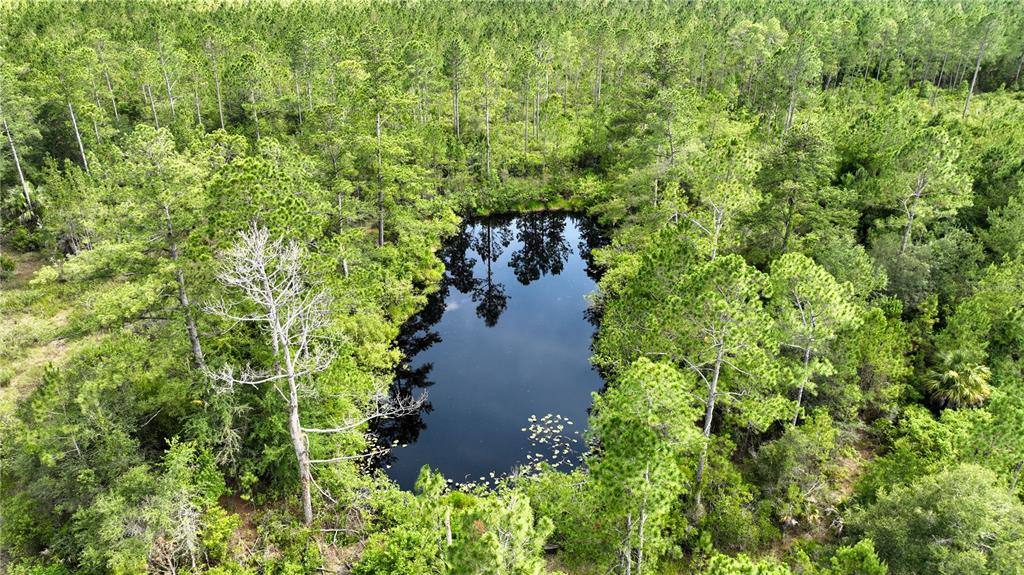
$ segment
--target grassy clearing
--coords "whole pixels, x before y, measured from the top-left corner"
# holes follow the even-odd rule
[[[47,365],[62,365],[76,352],[88,343],[99,340],[103,335],[77,333],[70,328],[69,319],[87,293],[66,284],[56,283],[35,286],[30,282],[36,272],[46,264],[44,257],[37,253],[12,254],[5,252],[16,261],[14,276],[3,283],[0,293],[0,419],[8,417],[14,410],[18,402],[29,394],[39,382]]]

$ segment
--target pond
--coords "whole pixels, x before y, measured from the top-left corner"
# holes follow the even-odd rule
[[[379,462],[402,488],[411,489],[424,463],[456,483],[490,483],[517,468],[527,468],[541,459],[564,471],[578,463],[592,392],[600,390],[604,382],[589,362],[596,320],[585,296],[595,290],[598,273],[590,255],[604,239],[590,219],[559,212],[541,212],[510,216],[495,216],[470,220],[440,251],[447,273],[424,309],[403,326],[397,343],[406,356],[391,393],[417,395],[425,390],[429,399],[417,413],[383,423],[375,429],[382,443],[398,445]]]

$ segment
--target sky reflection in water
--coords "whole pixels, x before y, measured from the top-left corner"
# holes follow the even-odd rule
[[[422,465],[428,464],[457,483],[509,472],[515,465],[528,463],[527,452],[533,452],[527,431],[530,415],[560,414],[573,422],[565,431],[583,434],[592,393],[604,384],[589,362],[594,331],[585,296],[594,291],[597,271],[589,257],[591,248],[599,246],[600,234],[589,220],[562,213],[533,213],[515,217],[497,216],[471,221],[441,249],[447,272],[438,292],[431,296],[427,307],[404,325],[398,342],[409,362],[399,371],[394,393],[417,393],[426,389],[429,402],[420,413],[380,425],[376,430],[383,443],[409,444],[395,450],[381,462],[403,488],[411,489]]]

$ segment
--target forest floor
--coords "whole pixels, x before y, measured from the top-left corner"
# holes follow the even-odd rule
[[[19,400],[27,396],[39,384],[47,365],[61,365],[79,349],[86,344],[96,340],[99,336],[76,336],[68,329],[69,319],[78,299],[78,294],[63,289],[58,285],[35,286],[30,281],[47,262],[43,255],[35,252],[17,253],[3,251],[15,261],[16,266],[12,277],[2,282],[0,293],[0,421],[11,415]]]

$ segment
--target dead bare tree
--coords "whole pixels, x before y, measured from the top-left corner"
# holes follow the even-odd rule
[[[366,413],[325,428],[305,428],[300,423],[300,388],[308,383],[310,377],[328,368],[336,355],[331,344],[318,336],[330,321],[332,300],[329,294],[307,280],[301,266],[302,248],[296,243],[273,239],[266,228],[254,224],[246,231],[241,232],[235,245],[225,254],[218,278],[225,286],[241,293],[245,302],[233,305],[222,302],[209,308],[212,313],[236,322],[254,322],[261,325],[269,338],[274,357],[274,366],[268,370],[247,366],[236,373],[234,366],[227,366],[218,371],[205,370],[210,377],[225,384],[227,390],[238,384],[251,385],[272,384],[287,404],[289,419],[289,432],[298,465],[304,521],[308,526],[313,521],[311,487],[314,483],[310,464],[335,462],[361,457],[356,455],[314,460],[310,458],[307,433],[323,434],[353,432],[372,420],[400,416],[418,409],[425,399],[393,400],[384,388],[372,393]],[[287,393],[278,385],[287,382]]]

